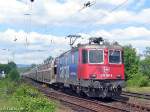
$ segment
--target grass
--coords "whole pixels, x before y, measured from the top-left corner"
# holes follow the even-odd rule
[[[127,87],[123,89],[126,91],[139,93],[146,93],[150,94],[150,87]]]
[[[0,80],[0,111],[10,111],[10,110],[14,111],[25,112],[55,112],[56,110],[56,103],[50,101],[39,92],[33,87],[30,86],[24,83],[20,83],[13,82],[7,79],[3,79],[5,80]]]

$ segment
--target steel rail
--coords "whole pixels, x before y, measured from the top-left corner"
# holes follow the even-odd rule
[[[73,96],[66,94],[65,94],[61,92],[55,91],[51,91],[45,90],[45,88],[38,87],[37,89],[38,89],[44,93],[45,95],[45,96],[56,99],[57,100],[65,102],[71,104],[75,105],[84,109],[85,109],[96,112],[102,112],[100,111],[105,112],[103,111],[112,112],[130,112],[128,111],[127,110],[116,107],[109,105],[106,104],[98,101],[94,101],[82,98],[76,97],[77,96]]]
[[[149,100],[150,100],[150,94],[144,94],[140,93],[128,92],[124,91],[123,90],[122,95],[127,96],[135,97],[144,99]]]

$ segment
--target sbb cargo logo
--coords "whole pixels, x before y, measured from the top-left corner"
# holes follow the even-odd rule
[[[104,66],[103,69],[103,73],[107,74],[108,73],[110,72],[110,67],[106,66]]]

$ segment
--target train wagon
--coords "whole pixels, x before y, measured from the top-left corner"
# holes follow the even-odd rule
[[[24,76],[32,79],[37,81],[49,84],[55,83],[56,79],[56,75],[54,73],[54,60],[52,60],[51,63],[46,64],[42,64],[37,66],[29,71],[23,74]]]

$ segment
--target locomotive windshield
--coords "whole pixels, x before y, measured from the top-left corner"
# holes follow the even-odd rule
[[[117,64],[121,63],[121,51],[117,50],[109,50],[109,63],[116,63]]]
[[[103,50],[90,50],[89,53],[89,63],[102,63],[103,61]]]

